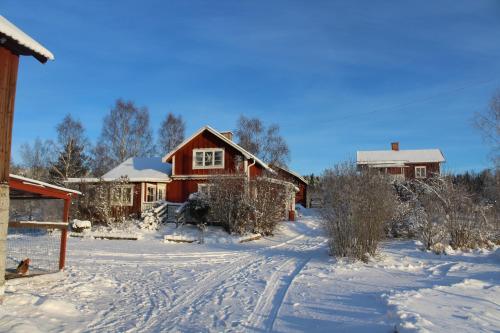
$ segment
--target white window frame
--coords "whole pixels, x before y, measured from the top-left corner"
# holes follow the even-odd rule
[[[419,179],[423,179],[427,177],[427,175],[426,166],[416,166],[415,169],[415,178]],[[423,170],[423,174],[422,176],[422,171],[418,171],[420,170]]]
[[[119,191],[119,201],[115,200],[114,196],[113,195],[114,193],[111,194],[111,204],[114,206],[133,206],[134,192],[134,186],[132,185],[121,185],[113,188],[112,191]],[[130,195],[128,199],[129,200],[124,201],[123,198],[124,189],[130,189]]]
[[[144,202],[148,203],[155,202],[156,200],[156,187],[157,186],[153,185],[146,184],[145,194],[145,200]],[[153,199],[152,201],[148,201],[148,189],[151,188],[153,189]]]
[[[160,200],[166,200],[166,184],[158,184],[156,194],[157,201]],[[162,197],[159,196],[161,190],[162,194]]]
[[[222,148],[205,148],[203,149],[193,149],[192,160],[192,168],[195,169],[224,169],[225,165],[225,150]],[[220,165],[215,165],[215,153],[217,152],[222,152],[222,164]],[[207,152],[211,152],[213,153],[213,157],[212,164],[210,165],[206,165],[205,157]],[[203,153],[203,165],[201,166],[196,165],[196,153]]]
[[[202,183],[198,183],[198,193],[202,193],[208,195],[210,193],[210,189],[213,185],[212,184]],[[206,188],[206,192],[204,192],[203,188]]]

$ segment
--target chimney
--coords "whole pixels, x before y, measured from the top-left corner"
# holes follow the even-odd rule
[[[233,133],[231,131],[227,131],[225,132],[220,132],[220,134],[221,134],[228,139],[232,141],[233,139]]]
[[[391,145],[391,150],[394,151],[399,151],[399,142],[392,142]]]

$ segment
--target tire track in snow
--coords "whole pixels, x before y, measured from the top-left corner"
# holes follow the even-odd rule
[[[212,261],[237,257],[236,261],[224,265],[220,268],[214,270],[199,280],[197,278],[198,274],[193,277],[195,285],[183,293],[179,298],[171,300],[163,289],[172,282],[163,280],[160,273],[159,281],[153,281],[137,279],[129,280],[127,276],[120,278],[121,295],[109,305],[108,309],[100,312],[97,319],[88,325],[88,332],[113,331],[129,332],[142,331],[169,331],[175,328],[178,323],[186,318],[186,310],[193,309],[194,302],[198,306],[204,306],[208,301],[202,298],[204,295],[212,293],[237,274],[243,273],[251,266],[266,260],[266,256],[260,256],[267,251],[284,247],[292,251],[301,251],[312,248],[307,241],[299,244],[293,244],[311,235],[318,228],[312,227],[308,232],[301,234],[279,243],[255,250],[223,252],[216,252],[181,254],[174,254],[161,256],[165,259],[183,259],[193,258],[202,260],[208,258]],[[125,253],[114,253],[110,261],[122,257],[130,259],[137,255]],[[124,309],[137,308],[137,312],[133,314],[136,318],[132,318],[130,313],[122,313]],[[100,252],[101,257],[108,257],[108,253]],[[123,323],[124,317],[130,318]],[[108,259],[100,259],[106,262]],[[313,240],[314,236],[308,239]]]
[[[280,265],[277,271],[273,273],[263,292],[259,298],[257,303],[253,311],[245,322],[244,326],[261,331],[271,332],[273,328],[274,324],[287,294],[295,279],[311,259],[314,253],[310,253],[309,255],[301,258],[291,258]],[[323,241],[307,250],[309,252],[313,252],[322,246],[327,241]]]

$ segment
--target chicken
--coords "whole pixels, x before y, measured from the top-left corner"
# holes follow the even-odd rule
[[[16,270],[16,274],[17,273],[24,276],[25,275],[27,274],[29,269],[30,260],[31,259],[27,258],[23,260],[22,260],[19,264]]]

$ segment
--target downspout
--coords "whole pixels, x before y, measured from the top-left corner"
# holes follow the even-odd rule
[[[254,158],[254,161],[249,165],[248,166],[247,173],[248,171],[248,180],[250,180],[250,168],[256,164],[256,160]]]

